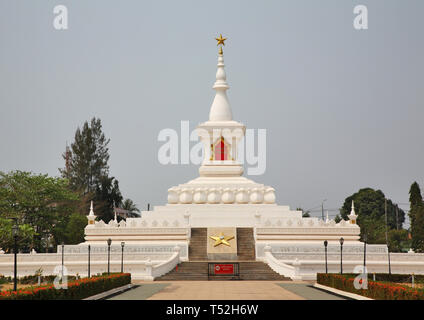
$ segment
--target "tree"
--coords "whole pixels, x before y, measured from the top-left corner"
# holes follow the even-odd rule
[[[75,209],[75,205],[78,197],[75,193],[69,190],[69,184],[66,179],[49,177],[41,174],[37,175],[29,172],[15,171],[8,173],[0,172],[0,215],[3,232],[0,247],[6,248],[10,248],[11,244],[11,224],[4,221],[11,218],[16,218],[22,232],[18,235],[21,241],[21,248],[34,248],[38,251],[43,250],[47,240],[53,236],[55,227],[66,221],[70,213]]]
[[[122,209],[124,209],[131,212],[140,212],[140,211],[135,203],[130,199],[125,199],[122,204]]]
[[[414,209],[414,223],[413,227],[411,224],[412,229],[411,238],[412,236],[411,248],[416,252],[420,252],[420,253],[424,252],[424,204],[419,204],[421,205],[417,205]]]
[[[310,212],[309,210],[305,211],[301,208],[300,207],[295,210],[300,211],[302,211],[302,216],[303,218],[307,218],[310,217]]]
[[[108,145],[111,139],[107,139],[102,131],[101,120],[94,117],[90,123],[85,122],[82,129],[77,128],[75,135],[75,140],[71,145],[71,150],[68,150],[62,155],[66,162],[65,168],[60,170],[63,176],[68,178],[72,189],[78,191],[82,199],[79,212],[86,211],[92,199],[95,204],[95,211],[99,218],[106,222],[113,218],[113,211],[114,205],[119,206],[123,200],[119,187],[119,182],[113,177],[109,177],[109,168],[108,164],[109,156],[109,152]]]
[[[411,185],[409,193],[410,197],[409,196],[410,206],[410,210],[409,214],[411,226],[411,234],[415,233],[413,229],[416,224],[415,221],[416,211],[418,211],[420,206],[423,204],[423,199],[421,193],[420,188],[417,182],[415,182]]]
[[[406,248],[404,246],[408,241],[408,231],[404,229],[398,230],[392,229],[388,232],[389,246],[390,251],[394,252],[398,252],[405,251]]]
[[[363,188],[356,193],[346,198],[344,203],[340,211],[341,217],[346,220],[351,210],[352,200],[354,201],[356,215],[358,215],[357,222],[361,229],[361,237],[363,240],[363,235],[367,234],[368,241],[371,243],[386,243],[385,236],[386,225],[385,218],[385,194],[380,190],[375,190],[371,188]],[[390,199],[387,199],[387,211],[388,229],[398,229],[398,227],[402,225],[405,219],[405,212],[401,209],[394,205]]]
[[[128,217],[140,217],[140,211],[135,203],[130,199],[125,199],[122,204],[122,209],[126,210],[128,211],[127,216]]]
[[[423,203],[423,199],[421,193],[420,188],[417,182],[414,182],[411,186],[409,192],[410,196],[409,200],[412,208],[413,207],[419,205],[420,205]]]
[[[6,253],[11,251],[10,250],[14,245],[14,239],[12,233],[12,229],[14,222],[12,219],[0,217],[0,248],[4,249]],[[34,228],[33,228],[28,224],[19,224],[18,238],[17,239],[19,248],[28,248],[35,234]]]
[[[84,241],[84,228],[86,227],[87,223],[87,218],[84,216],[78,213],[73,213],[70,217],[69,221],[66,227],[66,233],[65,231],[66,239],[66,243],[71,244],[78,244]]]
[[[114,207],[120,205],[123,198],[119,189],[119,182],[113,177],[106,177],[104,176],[100,178],[99,184],[96,188],[94,196],[94,201],[96,205],[95,210],[97,216],[105,222],[108,223],[114,216]]]
[[[409,212],[411,227],[410,226],[412,240],[411,245],[412,249],[417,252],[424,252],[424,204],[420,188],[417,182],[414,182],[411,186],[409,191],[410,197],[409,199],[410,203],[410,210]]]
[[[102,130],[101,120],[93,117],[90,124],[86,121],[83,126],[82,130],[78,127],[75,134],[75,140],[71,145],[71,150],[67,150],[62,156],[67,162],[67,166],[63,169],[59,169],[63,177],[68,178],[72,189],[84,194],[94,191],[99,184],[101,177],[108,176],[109,170],[108,162],[109,158],[108,147],[110,140],[106,138]]]

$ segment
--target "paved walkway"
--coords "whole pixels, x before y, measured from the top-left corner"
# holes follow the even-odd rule
[[[145,300],[147,299],[158,292],[159,292],[169,285],[168,283],[159,283],[155,282],[157,283],[147,283],[139,284],[139,286],[133,289],[123,292],[122,294],[116,295],[108,299],[109,300]],[[132,282],[135,284],[137,283]]]
[[[172,281],[168,282],[133,282],[140,286],[109,299],[112,300],[210,300],[303,300],[307,299],[312,300],[341,300],[342,298],[322,291],[312,287],[307,283],[299,283],[276,281]]]
[[[340,296],[335,295],[313,287],[312,288],[312,284],[304,283],[278,283],[281,287],[294,293],[308,300],[347,300]]]

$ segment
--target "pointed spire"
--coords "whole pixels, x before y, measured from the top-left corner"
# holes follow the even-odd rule
[[[116,212],[115,201],[113,202],[114,214],[114,221],[117,222],[117,216]]]
[[[93,201],[91,201],[90,209],[89,216],[96,216],[94,214],[93,205]]]
[[[210,110],[209,119],[211,121],[232,121],[232,114],[226,92],[230,88],[226,81],[226,75],[224,67],[224,61],[222,47],[219,52],[216,76],[216,81],[213,87],[216,91],[216,94]]]
[[[348,216],[349,219],[351,224],[356,224],[357,214],[356,216],[354,205],[354,201],[352,200],[351,212],[350,213]]]
[[[88,221],[88,225],[94,225],[95,223],[96,216],[95,216],[93,208],[93,201],[91,201],[89,215],[87,217]]]
[[[329,214],[327,209],[326,216],[326,223],[330,222],[329,221]]]

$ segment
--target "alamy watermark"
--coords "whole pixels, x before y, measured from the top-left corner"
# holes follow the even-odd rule
[[[354,7],[353,12],[356,16],[354,18],[353,23],[353,27],[357,30],[367,30],[368,28],[368,10],[367,6],[363,5],[358,5]]]
[[[68,28],[68,10],[66,6],[64,5],[58,5],[53,8],[53,14],[55,15],[53,21],[53,27],[57,30],[67,30]]]
[[[354,280],[354,285],[355,289],[360,290],[362,289],[367,290],[368,288],[368,276],[367,269],[365,266],[361,265],[358,265],[354,267],[353,273],[358,273],[360,274],[356,276]]]
[[[61,265],[57,265],[54,269],[53,274],[56,275],[57,275],[54,280],[53,284],[55,289],[68,289],[68,271],[66,267]]]

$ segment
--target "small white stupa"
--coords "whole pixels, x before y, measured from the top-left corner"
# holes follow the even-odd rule
[[[96,216],[95,216],[93,208],[93,201],[91,201],[89,215],[87,216],[88,222],[88,226],[93,226],[94,228],[95,222]]]
[[[357,216],[355,212],[354,203],[353,199],[352,202],[351,210],[350,214],[348,216],[349,220],[351,224],[356,224]]]

